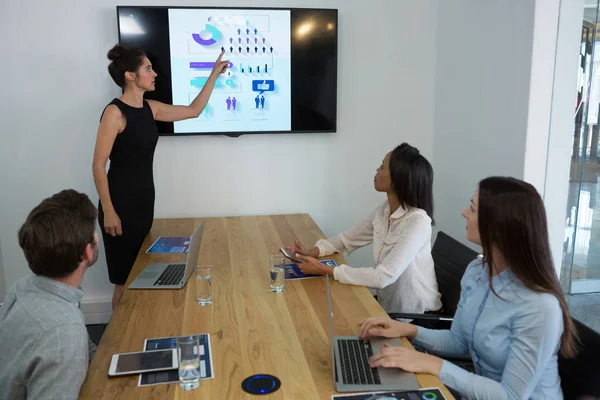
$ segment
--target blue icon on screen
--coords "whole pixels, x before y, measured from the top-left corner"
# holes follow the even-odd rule
[[[252,90],[255,92],[261,92],[258,94],[261,94],[265,92],[274,91],[275,87],[274,82],[274,80],[253,80],[252,83]]]

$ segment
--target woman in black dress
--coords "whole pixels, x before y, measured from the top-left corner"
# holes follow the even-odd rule
[[[93,160],[93,176],[99,196],[99,223],[102,231],[110,280],[115,286],[112,303],[114,309],[143,242],[153,223],[155,194],[153,176],[153,157],[159,134],[155,121],[173,122],[198,117],[206,106],[219,75],[226,70],[229,61],[222,61],[223,52],[218,58],[208,80],[198,95],[189,106],[175,106],[152,100],[143,100],[144,93],[155,89],[155,79],[157,75],[143,50],[116,45],[108,53],[108,58],[112,61],[107,69],[117,85],[124,89],[123,96],[115,99],[105,108],[99,126]],[[106,162],[110,159],[110,169],[106,174]]]

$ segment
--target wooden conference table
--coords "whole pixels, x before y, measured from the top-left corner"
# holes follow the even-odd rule
[[[189,236],[202,220],[206,221],[198,263],[213,265],[213,305],[198,306],[195,296],[195,280],[192,276],[183,290],[125,290],[103,336],[80,393],[82,399],[235,399],[254,398],[241,390],[241,382],[250,375],[264,373],[275,375],[283,382],[279,391],[263,397],[269,399],[329,399],[336,393],[333,387],[328,334],[327,301],[324,278],[286,281],[284,293],[269,292],[269,255],[278,253],[280,245],[293,243],[296,238],[308,245],[325,236],[308,214],[294,215],[195,219],[157,219],[140,252],[126,285],[150,262],[180,262],[185,260],[185,254],[145,254],[148,247],[160,236]],[[214,378],[202,381],[199,389],[187,392],[175,384],[138,387],[138,376],[108,378],[108,370],[112,354],[143,350],[144,339],[210,332],[214,372]],[[359,321],[371,316],[387,315],[366,288],[333,282],[331,287],[336,335],[357,335]],[[437,377],[418,373],[417,378],[422,387],[440,387],[449,400],[453,398]],[[337,254],[329,258],[341,265],[343,258]]]

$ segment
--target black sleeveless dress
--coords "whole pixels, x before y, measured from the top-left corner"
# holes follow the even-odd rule
[[[104,215],[100,201],[98,206],[99,212],[98,218],[103,237],[110,282],[119,285],[125,284],[142,244],[152,225],[154,214],[155,190],[153,176],[153,158],[159,135],[157,127],[149,104],[144,100],[142,108],[132,107],[115,98],[111,103],[118,107],[126,119],[126,127],[115,139],[110,155],[110,168],[107,174],[109,191],[114,208],[121,221],[122,231],[122,236],[112,236],[106,233],[104,226]]]

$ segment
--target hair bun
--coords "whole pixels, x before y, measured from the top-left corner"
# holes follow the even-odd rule
[[[122,46],[118,44],[113,47],[113,48],[109,50],[107,56],[109,60],[114,61],[115,61],[122,57],[126,51],[125,47]]]

